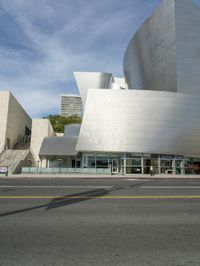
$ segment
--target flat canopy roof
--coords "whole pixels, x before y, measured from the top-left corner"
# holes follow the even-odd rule
[[[74,149],[76,149],[77,139],[76,137],[45,137],[43,141],[39,152],[39,156],[41,159],[46,157],[63,156],[76,156],[78,153],[79,152]]]

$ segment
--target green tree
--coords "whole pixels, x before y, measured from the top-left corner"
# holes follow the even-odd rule
[[[51,115],[51,114],[46,117],[45,118],[49,119],[55,132],[63,133],[64,131],[65,126],[69,124],[81,124],[82,120],[82,118],[75,115],[70,116],[66,117],[59,115]]]

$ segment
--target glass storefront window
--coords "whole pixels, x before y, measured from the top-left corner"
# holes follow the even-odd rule
[[[126,162],[127,166],[141,166],[141,159],[126,159]]]
[[[128,158],[138,158],[142,157],[142,154],[138,153],[127,153],[126,156]]]
[[[83,167],[87,167],[87,156],[84,155],[83,158]]]
[[[181,165],[182,161],[180,160],[176,160],[175,163],[175,173],[177,174],[181,174],[182,172]]]
[[[136,167],[126,167],[126,174],[141,174],[142,172],[142,167],[138,167],[140,166]]]
[[[88,168],[95,168],[95,157],[93,156],[88,156]]]
[[[159,174],[158,159],[145,159],[143,160],[144,166],[144,174],[150,174],[150,168],[152,165],[153,169],[153,173],[155,174]]]
[[[99,168],[108,168],[108,157],[96,157],[96,167]]]
[[[181,167],[181,161],[175,161],[175,166],[177,167]]]
[[[193,172],[193,165],[188,163],[186,163],[185,168],[185,174],[193,174],[194,170]]]
[[[171,160],[161,160],[160,163],[161,170],[161,174],[172,174],[173,172],[172,162],[174,161]]]
[[[186,158],[182,156],[174,155],[160,155],[146,154],[139,156],[139,154],[133,153],[120,154],[108,153],[109,154],[103,153],[96,154],[83,154],[82,167],[87,168],[85,167],[92,168],[108,168],[113,169],[116,173],[137,174],[150,174],[150,167],[153,166],[153,170],[154,174],[187,174],[200,173],[200,158],[192,158],[188,157]],[[48,163],[52,166],[52,161]],[[54,161],[53,165],[57,164]]]

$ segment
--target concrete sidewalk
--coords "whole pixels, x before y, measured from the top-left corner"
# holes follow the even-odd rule
[[[76,173],[72,174],[15,174],[7,176],[2,177],[5,178],[52,178],[63,178],[68,179],[66,178],[93,179],[140,179],[187,179],[200,179],[200,175],[169,175],[171,174],[166,175],[162,174],[163,175],[157,175],[151,176],[147,174],[147,175],[136,174],[126,175],[122,175],[114,174],[116,175],[100,174],[79,174]]]

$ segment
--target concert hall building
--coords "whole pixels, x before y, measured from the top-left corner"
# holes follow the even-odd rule
[[[113,173],[129,174],[134,173],[149,174],[150,166],[154,167],[155,173],[162,174],[170,173],[177,174],[185,174],[200,173],[200,38],[200,8],[191,0],[164,0],[151,16],[142,25],[134,35],[129,44],[125,53],[123,62],[124,78],[116,78],[111,73],[79,72],[74,73],[84,107],[83,119],[76,145],[74,145],[81,168],[112,169]]]

